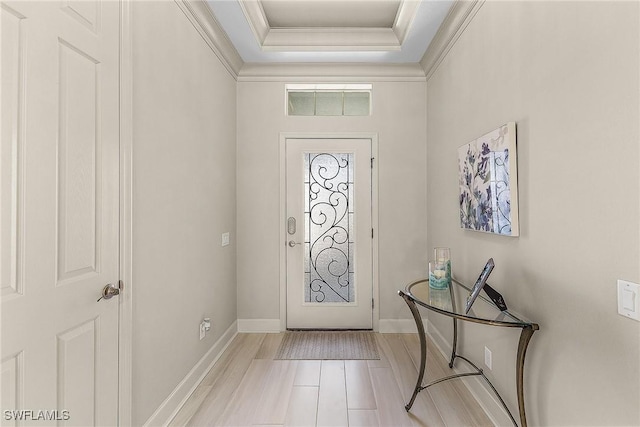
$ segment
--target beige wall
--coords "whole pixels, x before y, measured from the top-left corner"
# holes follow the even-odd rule
[[[285,117],[285,83],[276,81],[256,82],[242,82],[238,83],[237,209],[238,249],[238,319],[280,319],[279,254],[282,238],[279,234],[281,222],[285,220],[279,217],[280,200],[279,139],[280,132],[373,132],[379,135],[379,150],[377,162],[379,169],[379,247],[380,307],[381,319],[409,317],[410,313],[396,292],[408,281],[425,274],[426,256],[426,177],[424,172],[426,164],[425,82],[373,82],[373,114],[369,117]]]
[[[220,336],[236,319],[235,258],[235,82],[174,2],[133,2],[134,79],[133,192],[133,298],[134,304],[133,345],[133,423],[138,426],[145,422]],[[213,328],[203,341],[199,340],[198,325],[204,316],[212,318]],[[222,248],[221,233],[231,231],[232,245]]]
[[[440,245],[451,246],[454,274],[471,283],[488,257],[492,256],[497,264],[489,282],[504,295],[509,306],[540,324],[541,330],[534,335],[527,358],[526,393],[530,425],[640,425],[640,324],[617,315],[616,278],[640,281],[639,220],[639,8],[637,2],[486,2],[428,82],[428,197],[430,202],[428,212],[429,248]],[[465,231],[459,228],[456,148],[508,121],[517,121],[519,183],[520,237],[510,238]],[[487,372],[501,390],[513,390],[516,333],[470,326],[464,328],[462,350],[481,362],[485,344],[493,350],[493,371]],[[431,327],[448,336],[450,326],[434,318]],[[511,408],[516,408],[514,399],[508,398]]]

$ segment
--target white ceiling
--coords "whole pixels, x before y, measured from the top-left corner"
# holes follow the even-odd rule
[[[242,0],[243,4],[238,0],[207,0],[209,7],[244,61],[248,63],[283,62],[323,62],[412,63],[419,62],[455,0]]]

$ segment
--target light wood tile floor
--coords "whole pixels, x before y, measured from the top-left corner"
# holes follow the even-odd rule
[[[171,426],[348,426],[378,426],[385,427],[408,426],[492,426],[491,422],[464,385],[458,380],[442,383],[420,392],[410,413],[405,412],[404,406],[410,397],[416,380],[420,353],[419,340],[417,334],[375,334],[381,359],[365,361],[353,360],[323,361],[273,360],[284,334],[238,334],[173,420]],[[429,342],[425,383],[448,374],[449,369],[446,361]]]

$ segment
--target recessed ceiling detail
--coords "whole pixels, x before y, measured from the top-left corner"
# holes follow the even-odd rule
[[[270,28],[345,27],[374,28],[392,28],[401,2],[400,0],[388,0],[384,1],[376,0],[342,1],[312,0],[305,1],[295,0],[263,0],[256,3],[261,5]]]
[[[387,51],[400,50],[405,37],[410,28],[421,0],[353,0],[349,1],[285,0],[239,0],[240,5],[259,45],[266,51]]]
[[[245,63],[275,62],[280,63],[288,62],[411,63],[419,62],[455,0],[205,0]]]

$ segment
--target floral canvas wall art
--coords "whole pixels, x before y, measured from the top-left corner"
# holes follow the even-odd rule
[[[467,229],[510,236],[518,236],[519,232],[518,222],[517,189],[516,123],[509,122],[458,149],[459,177],[460,196],[459,201],[459,210],[461,227]]]

